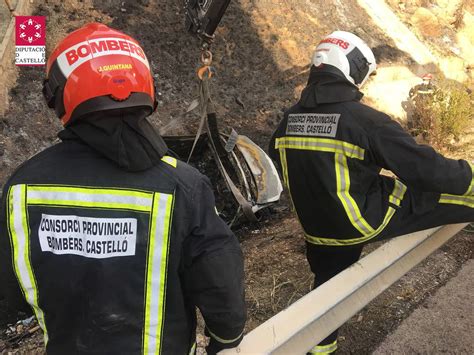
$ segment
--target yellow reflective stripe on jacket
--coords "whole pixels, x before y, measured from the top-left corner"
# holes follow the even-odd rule
[[[150,232],[146,278],[145,307],[145,322],[143,332],[143,354],[157,354],[161,353],[162,338],[161,340],[165,312],[166,286],[166,274],[168,261],[169,241],[170,226],[172,217],[173,199],[173,195],[158,193],[154,193],[153,206],[151,217]]]
[[[472,176],[471,182],[467,190],[464,194],[465,195],[474,195],[474,165],[470,163],[469,164],[471,168]]]
[[[291,210],[295,212],[300,223],[301,225],[301,222],[299,218],[298,213],[296,210],[291,193],[290,185],[289,183],[288,168],[286,156],[286,149],[282,148],[283,149],[279,149],[280,157],[282,168],[283,174],[284,184],[287,188],[288,189],[291,203]]]
[[[194,342],[188,354],[189,355],[195,355],[196,351],[197,344],[198,343]]]
[[[289,189],[290,189],[289,184],[288,174],[288,170],[286,156],[286,150],[284,149],[279,149],[281,165],[282,165],[282,170],[284,182],[285,186]]]
[[[213,338],[219,342],[223,344],[228,344],[232,343],[236,341],[243,335],[243,331],[236,337],[233,339],[225,339],[221,338],[215,334],[206,326],[207,329],[212,338]]]
[[[310,150],[326,152],[339,153],[351,158],[355,158],[360,160],[364,159],[365,150],[362,148],[347,142],[334,139],[324,138],[302,137],[283,137],[275,139],[275,149],[281,149],[286,148],[293,149]]]
[[[444,204],[452,204],[470,207],[470,208],[474,208],[474,165],[469,163],[472,173],[472,179],[470,185],[466,191],[463,195],[443,194],[440,195],[439,203]]]
[[[395,180],[395,185],[391,195],[389,197],[389,202],[396,205],[396,206],[400,206],[405,193],[407,189],[406,185],[405,185],[399,180]]]
[[[335,158],[337,194],[352,225],[364,236],[372,234],[374,230],[362,216],[360,210],[355,201],[349,193],[350,183],[349,170],[347,164],[347,157],[359,159],[364,159],[365,150],[355,145],[346,142],[333,139],[306,137],[284,137],[276,139],[275,148],[279,149],[282,168],[285,185],[289,188],[288,169],[286,159],[286,149],[314,150],[335,153]]]
[[[101,189],[81,187],[51,186],[39,186],[35,185],[28,188],[28,204],[33,205],[43,205],[68,206],[90,208],[119,209],[124,209],[145,212],[149,212],[151,209],[153,194],[144,192],[105,188]]]
[[[393,207],[389,206],[382,222],[380,226],[372,233],[363,237],[347,239],[339,239],[319,237],[312,236],[306,233],[305,234],[305,238],[309,243],[319,245],[344,246],[357,244],[362,243],[375,237],[383,231],[392,218],[396,211]],[[395,185],[393,189],[392,193],[389,197],[389,201],[395,201],[391,203],[393,203],[399,206],[403,198],[407,188],[401,181],[395,179]]]
[[[38,290],[30,258],[30,241],[27,208],[27,185],[15,185],[9,188],[8,197],[8,227],[13,248],[12,252],[14,269],[25,298],[33,309],[39,324],[43,331],[45,345],[48,341],[48,335],[45,322],[44,314],[39,305],[38,298]]]
[[[312,348],[309,352],[311,354],[320,354],[318,355],[324,354],[328,354],[332,353],[337,350],[337,341],[336,339],[333,343],[326,345],[318,345]]]
[[[64,192],[62,193],[70,192],[83,193],[101,195],[131,196],[138,198],[149,198],[153,193],[144,191],[132,190],[116,188],[106,188],[86,186],[80,186],[50,185],[28,185],[28,192],[30,193],[38,191],[39,192]]]
[[[163,156],[163,158],[161,160],[165,162],[175,168],[177,167],[177,159],[174,158],[170,156]]]
[[[279,150],[285,185],[290,189],[286,153],[286,149],[312,150],[335,153],[335,164],[336,186],[337,195],[351,223],[362,235],[362,237],[347,239],[338,239],[312,236],[308,234],[305,234],[307,241],[313,244],[324,245],[348,245],[361,243],[370,239],[381,233],[395,213],[396,211],[393,207],[389,206],[381,224],[376,230],[364,218],[356,202],[350,193],[350,172],[348,167],[347,158],[364,159],[365,150],[358,146],[342,141],[326,138],[300,137],[282,137],[275,140],[275,148]],[[400,206],[407,188],[401,181],[395,179],[395,185],[391,195],[389,197],[389,202],[394,205]]]
[[[446,204],[453,204],[470,207],[470,208],[474,208],[474,196],[457,195],[445,194],[441,194],[439,201],[439,203]]]
[[[350,194],[349,192],[350,188],[350,182],[349,169],[347,163],[347,159],[345,155],[338,153],[335,156],[336,186],[337,194],[351,223],[361,234],[365,236],[373,234],[374,230],[362,216],[359,208],[357,204]]]

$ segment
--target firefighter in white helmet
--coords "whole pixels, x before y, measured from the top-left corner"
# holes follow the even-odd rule
[[[315,277],[315,288],[358,260],[364,244],[444,224],[474,221],[474,183],[472,166],[465,160],[452,160],[444,157],[428,146],[419,144],[397,123],[388,116],[359,102],[363,96],[359,89],[376,69],[375,55],[362,39],[348,32],[336,31],[322,40],[317,47],[313,57],[310,77],[298,103],[287,110],[272,138],[269,149],[272,157],[280,168],[305,234],[307,245],[307,258]],[[337,330],[309,352],[317,354],[334,352],[337,348]],[[391,170],[398,178],[379,175],[382,168]]]

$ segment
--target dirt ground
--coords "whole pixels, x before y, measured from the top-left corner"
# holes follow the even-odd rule
[[[304,0],[240,0],[232,2],[217,33],[213,50],[217,72],[214,82],[214,98],[225,133],[231,127],[248,136],[264,149],[284,110],[294,103],[307,80],[308,62],[318,38],[335,29],[352,31],[364,37],[374,49],[380,66],[403,66],[414,72],[417,67],[408,54],[398,50],[392,40],[375,26],[355,1],[342,1]],[[151,119],[166,134],[193,133],[199,118],[193,114],[184,114],[186,108],[196,96],[196,70],[200,53],[198,40],[184,32],[182,0],[156,1],[146,1],[90,0],[74,1],[47,0],[38,3],[34,14],[48,16],[48,53],[62,36],[87,22],[100,21],[130,34],[142,43],[151,62],[159,92],[159,108]],[[302,234],[284,196],[281,202],[262,223],[246,226],[237,231],[246,259],[246,291],[249,318],[246,331],[252,329],[311,290],[312,278],[306,262]],[[466,260],[473,259],[473,234],[462,232],[380,296],[344,326],[340,334],[340,353],[370,354],[384,338],[426,298],[456,274]],[[20,162],[54,143],[60,127],[58,120],[42,101],[41,88],[44,73],[42,68],[21,68],[16,85],[10,89],[10,108],[0,119],[0,187]],[[41,336],[37,331],[34,336],[22,342],[20,348],[7,350],[19,353],[42,353]],[[0,353],[4,353],[5,324],[16,321],[5,314],[0,299]],[[460,142],[456,155],[474,159],[474,147],[468,141]],[[371,245],[365,252],[372,250],[378,245]]]

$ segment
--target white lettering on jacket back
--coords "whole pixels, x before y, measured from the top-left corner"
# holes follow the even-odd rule
[[[137,220],[134,218],[102,218],[84,217],[72,215],[53,215],[43,214],[38,231],[38,235],[42,251],[60,255],[69,254],[98,259],[123,256],[135,255],[136,240],[137,232]]]
[[[302,114],[290,114],[288,117],[286,134],[289,135],[309,136],[330,137],[334,138],[336,136],[340,114],[331,114],[309,113]]]

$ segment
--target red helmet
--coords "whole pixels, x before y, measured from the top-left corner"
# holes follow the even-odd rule
[[[54,108],[63,125],[67,126],[80,117],[89,113],[113,109],[136,107],[148,107],[151,115],[156,106],[154,83],[149,63],[143,50],[136,40],[125,34],[99,23],[90,23],[68,35],[64,40],[57,45],[47,63],[47,78],[44,82],[43,93],[50,108]]]

